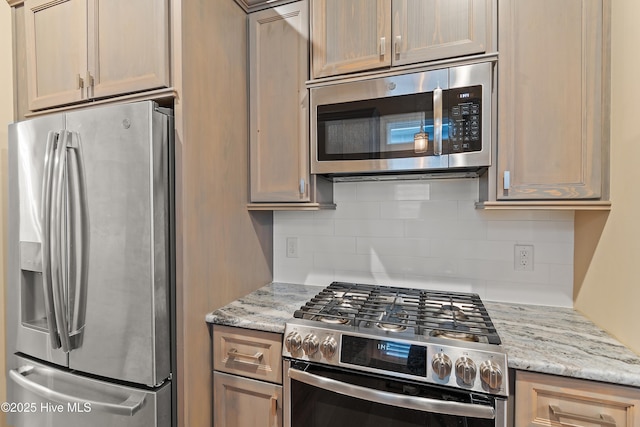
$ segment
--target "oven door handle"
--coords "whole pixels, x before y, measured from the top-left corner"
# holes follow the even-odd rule
[[[344,395],[376,403],[424,412],[483,419],[495,419],[495,408],[474,404],[446,401],[403,395],[376,390],[346,383],[309,373],[293,368],[288,368],[288,378],[316,387]]]

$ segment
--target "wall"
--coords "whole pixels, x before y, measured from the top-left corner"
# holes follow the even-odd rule
[[[589,248],[582,257],[576,259],[577,279],[575,294],[575,308],[583,313],[635,351],[640,354],[640,334],[637,327],[639,323],[637,315],[640,298],[640,275],[638,268],[640,257],[640,222],[637,215],[640,210],[640,192],[637,187],[640,180],[640,168],[637,163],[640,158],[640,129],[637,125],[637,99],[640,95],[640,82],[637,69],[640,63],[637,53],[637,42],[640,38],[640,28],[637,24],[640,17],[640,3],[636,0],[616,0],[612,2],[611,115],[611,191],[612,209],[607,218],[596,214],[583,214],[576,217],[576,242]]]
[[[476,210],[474,204],[478,196],[478,179],[340,183],[334,183],[336,210],[313,212],[274,212],[274,280],[323,286],[337,280],[475,292],[485,299],[562,306],[572,306],[573,278],[573,239],[574,217],[572,212],[514,211],[509,212]],[[514,247],[515,243],[534,244],[534,272],[514,271]],[[286,257],[286,237],[298,237],[298,258]]]
[[[5,350],[4,312],[5,276],[6,226],[7,196],[7,139],[7,124],[13,121],[12,65],[11,28],[11,10],[5,2],[1,2],[0,7],[0,58],[4,58],[0,63],[0,111],[0,243],[0,316],[2,327],[0,327],[0,402],[6,401]],[[5,426],[4,414],[0,413],[0,426]]]

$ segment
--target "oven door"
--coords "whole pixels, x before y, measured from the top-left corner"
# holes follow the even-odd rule
[[[506,426],[506,399],[391,378],[344,370],[311,363],[285,361],[285,427],[381,427],[385,426],[402,427],[424,426],[437,427],[485,427]]]

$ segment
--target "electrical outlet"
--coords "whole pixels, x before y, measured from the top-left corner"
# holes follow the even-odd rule
[[[287,237],[286,240],[286,257],[291,258],[298,258],[299,255],[298,250],[298,238],[296,237]]]
[[[514,269],[517,271],[534,271],[534,245],[525,245],[515,244],[514,247]]]

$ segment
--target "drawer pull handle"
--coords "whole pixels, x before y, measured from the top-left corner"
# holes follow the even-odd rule
[[[237,358],[244,359],[249,359],[253,361],[255,365],[259,365],[263,358],[263,353],[261,352],[257,352],[253,355],[246,354],[240,353],[235,348],[231,348],[233,349],[228,350],[227,355],[229,358],[233,358],[233,359]],[[248,363],[246,362],[238,361],[242,363]]]
[[[272,396],[271,399],[271,412],[272,416],[275,416],[277,413],[277,403],[278,399],[277,396]]]
[[[598,417],[592,417],[579,414],[576,414],[562,411],[558,406],[552,405],[548,405],[553,415],[558,418],[563,417],[570,418],[576,420],[584,421],[592,423],[599,424],[605,426],[616,426],[615,419],[611,416],[607,414],[602,414]]]

